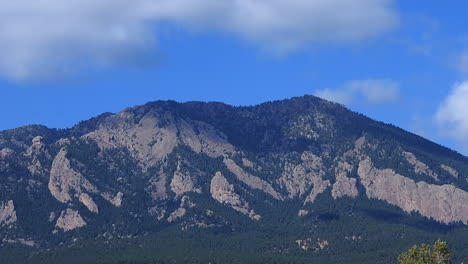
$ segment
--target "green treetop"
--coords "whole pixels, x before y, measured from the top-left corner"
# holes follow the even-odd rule
[[[398,257],[398,264],[451,264],[451,253],[450,253],[446,242],[438,240],[434,244],[431,248],[429,245],[423,244],[419,247],[415,245],[406,252],[402,254]]]

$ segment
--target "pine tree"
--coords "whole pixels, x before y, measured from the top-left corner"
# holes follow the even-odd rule
[[[447,243],[439,240],[437,240],[431,248],[429,245],[423,244],[419,247],[415,245],[406,252],[402,254],[398,257],[398,264],[451,264],[451,254],[448,248]]]

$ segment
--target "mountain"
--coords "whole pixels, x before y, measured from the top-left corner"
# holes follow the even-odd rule
[[[375,121],[342,106],[313,96],[305,96],[246,107],[236,107],[220,103],[160,101],[126,109],[116,114],[106,113],[67,129],[58,130],[35,125],[0,132],[0,263],[313,263],[394,263],[398,254],[414,243],[429,242],[441,238],[448,241],[454,251],[456,260],[468,260],[468,159],[458,153],[391,125]]]

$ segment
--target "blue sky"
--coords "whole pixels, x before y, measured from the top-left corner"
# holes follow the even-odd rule
[[[308,94],[314,94],[343,103],[351,109],[387,123],[391,123],[467,154],[468,138],[468,82],[468,21],[465,16],[468,5],[465,1],[451,1],[449,5],[440,1],[352,0],[216,0],[137,0],[133,1],[113,0],[92,1],[88,0],[46,1],[34,4],[26,0],[19,0],[14,3],[0,5],[0,129],[8,129],[29,124],[43,124],[51,127],[64,128],[104,112],[116,112],[126,107],[143,104],[149,101],[171,99],[178,101],[221,101],[236,105],[247,105]]]

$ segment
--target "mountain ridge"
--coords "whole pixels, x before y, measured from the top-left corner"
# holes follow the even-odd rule
[[[291,248],[313,252],[332,251],[339,255],[335,248],[342,244],[337,238],[345,230],[356,230],[364,234],[370,231],[355,221],[362,221],[415,234],[424,230],[424,235],[432,236],[431,226],[447,230],[444,226],[465,230],[464,224],[468,224],[468,158],[454,151],[394,126],[373,120],[337,104],[312,96],[303,96],[251,106],[232,106],[217,102],[191,102],[159,101],[125,109],[115,114],[106,113],[82,122],[68,129],[51,129],[36,125],[0,132],[0,240],[5,247],[13,242],[33,244],[41,248],[71,241],[112,237],[141,236],[180,228],[179,232],[221,232],[227,235],[242,231],[254,235],[256,229],[277,233],[280,227],[301,243]],[[367,238],[369,245],[395,234],[389,231],[380,238]],[[300,238],[305,231],[316,238]],[[344,248],[360,242],[353,238]],[[319,226],[330,233],[314,230],[313,226]],[[416,239],[410,235],[407,242]],[[354,233],[347,237],[360,237]]]

